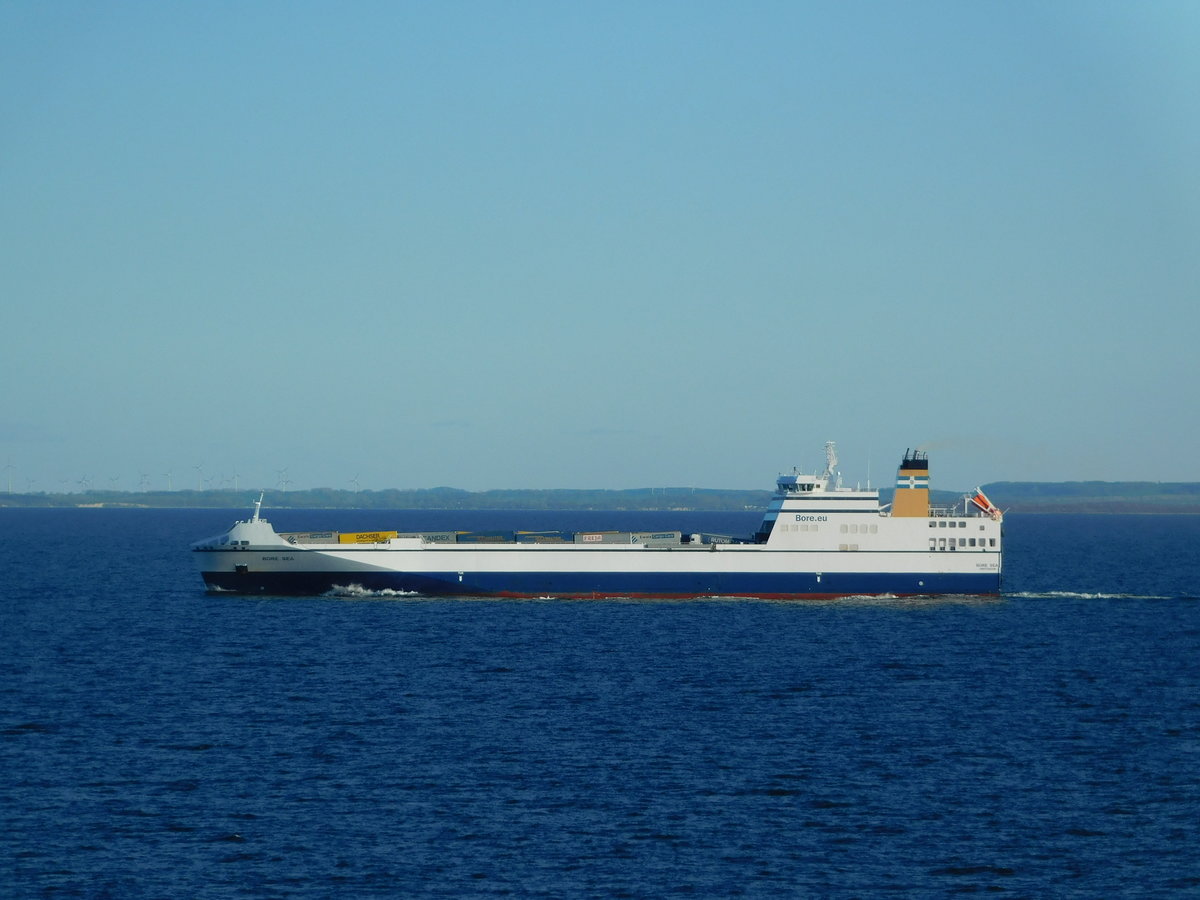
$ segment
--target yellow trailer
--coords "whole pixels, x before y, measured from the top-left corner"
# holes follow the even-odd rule
[[[366,543],[383,543],[390,539],[398,536],[398,531],[390,531],[380,532],[342,533],[339,534],[339,543],[346,543],[361,544]]]

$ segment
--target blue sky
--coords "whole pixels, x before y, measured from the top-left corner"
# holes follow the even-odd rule
[[[78,490],[84,478],[94,487],[205,486],[382,487],[769,487],[778,471],[820,466],[824,440],[838,440],[846,479],[886,484],[906,446],[930,448],[934,486],[955,490],[994,480],[1200,480],[1196,337],[1200,320],[1200,6],[1190,2],[634,3],[8,3],[0,5],[0,461],[15,490]]]

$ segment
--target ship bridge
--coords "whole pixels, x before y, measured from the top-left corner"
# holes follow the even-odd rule
[[[818,492],[823,492],[827,489],[828,479],[813,475],[792,474],[779,477],[777,481],[777,493],[783,495]]]

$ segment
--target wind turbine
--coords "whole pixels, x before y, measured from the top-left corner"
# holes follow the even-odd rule
[[[143,492],[147,491],[149,487],[149,477],[147,473],[140,473],[139,490]]]
[[[360,484],[358,478],[358,473],[356,473],[354,477],[348,482],[353,485],[356,493],[360,490]]]
[[[10,495],[12,492],[12,470],[14,469],[14,465],[10,462],[4,466],[7,474],[7,491]]]
[[[276,470],[279,477],[277,484],[282,490],[287,490],[287,485],[289,485],[293,482],[287,478],[288,467],[285,467],[279,470]]]
[[[198,473],[198,487],[200,491],[204,491],[204,476],[202,463],[194,466]]]
[[[168,486],[167,488],[168,492],[173,492],[172,481],[172,474],[169,470],[168,472],[162,474],[166,477]]]

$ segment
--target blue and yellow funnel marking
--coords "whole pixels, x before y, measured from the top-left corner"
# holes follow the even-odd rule
[[[906,451],[905,457],[899,467],[892,509],[892,517],[929,517],[929,479],[927,455],[920,451]]]

